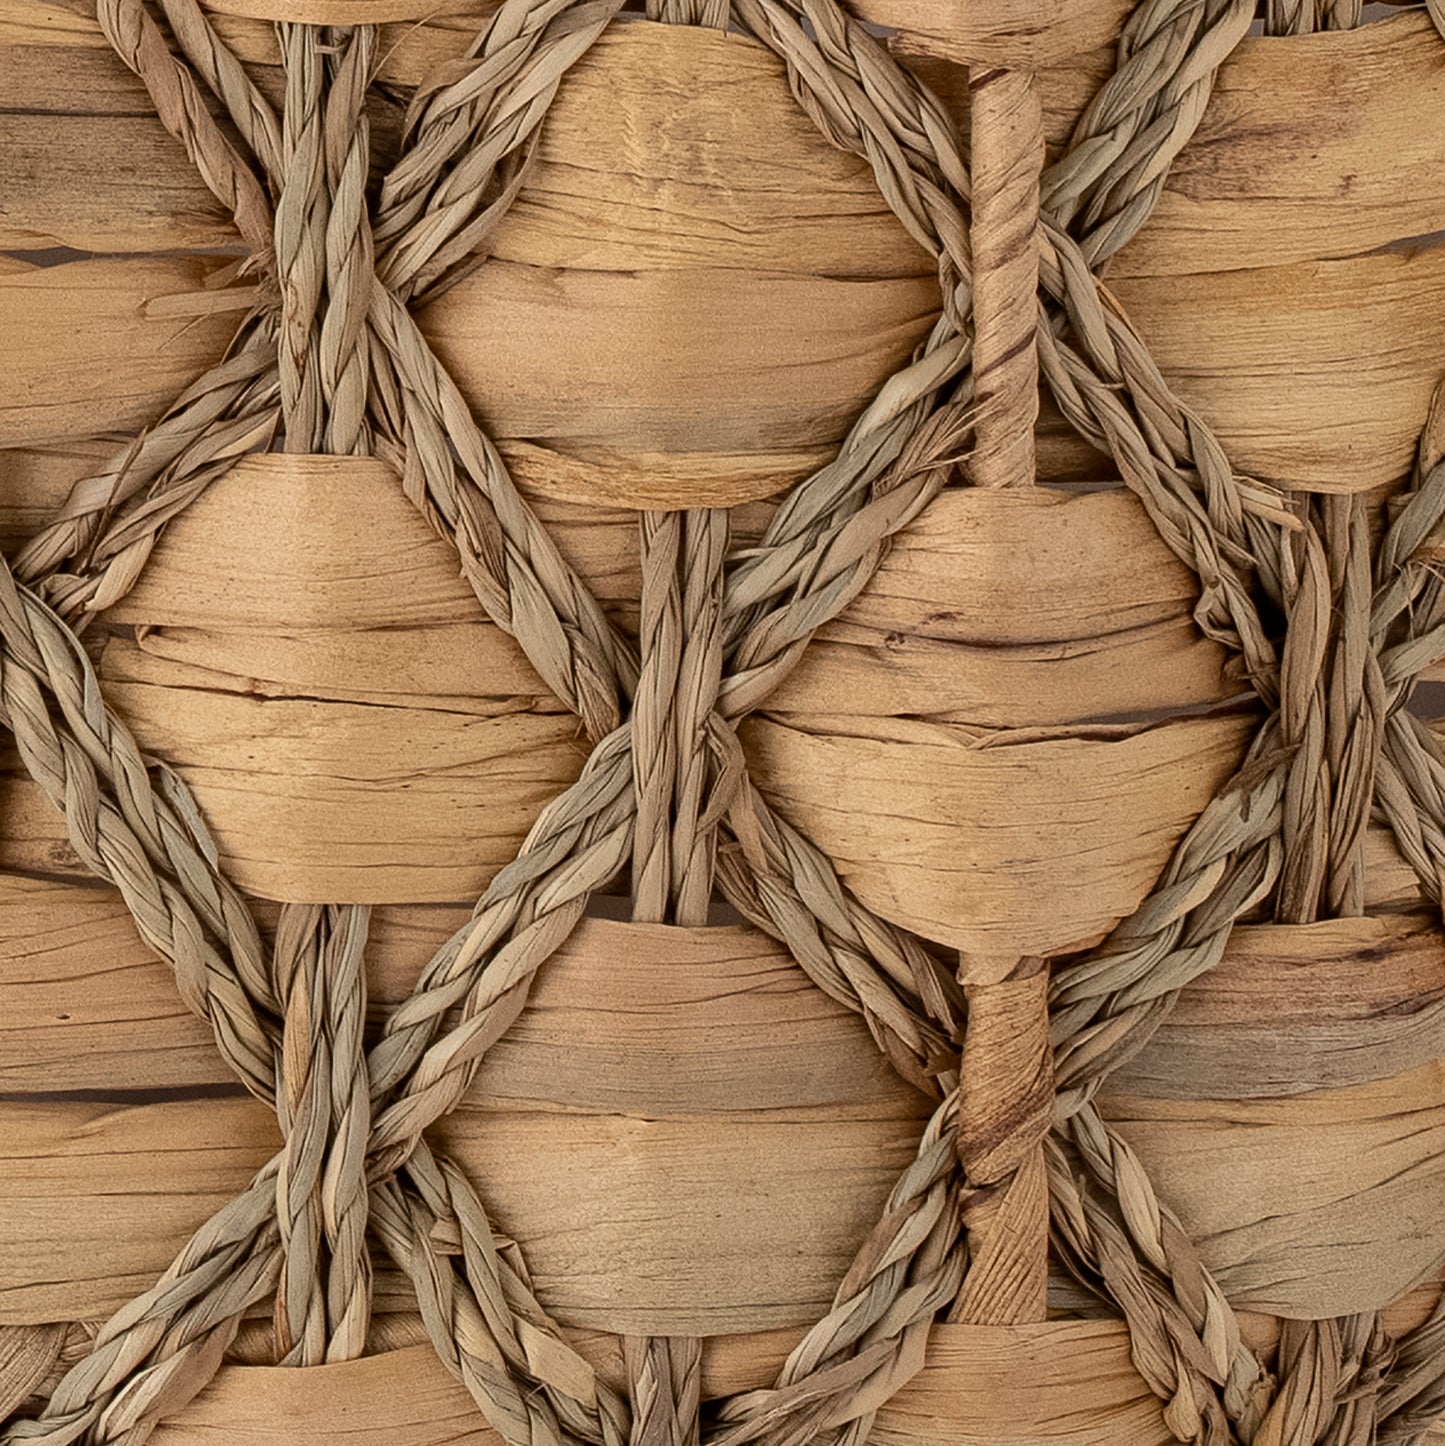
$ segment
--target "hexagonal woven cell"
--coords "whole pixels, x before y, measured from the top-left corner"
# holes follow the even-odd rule
[[[1445,584],[1445,11],[1433,0],[473,0],[35,0],[0,2],[0,1444],[299,1446],[1402,1446],[1445,1436]]]

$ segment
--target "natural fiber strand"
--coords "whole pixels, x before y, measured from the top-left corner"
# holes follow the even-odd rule
[[[168,6],[173,31],[276,189],[275,207],[201,102],[198,84],[136,0],[114,0],[101,22],[240,229],[277,300],[252,318],[233,354],[105,472],[80,484],[64,516],[16,565],[61,611],[3,573],[4,706],[27,767],[65,812],[81,857],[113,882],[250,1089],[278,1105],[289,1143],[246,1193],[203,1227],[153,1292],[109,1321],[37,1419],[13,1422],[5,1439],[137,1441],[206,1382],[244,1310],[278,1286],[278,1336],[299,1361],[354,1356],[366,1340],[365,1194],[380,1237],[416,1285],[430,1335],[509,1442],[697,1439],[697,1354],[653,1341],[631,1351],[632,1411],[598,1386],[537,1302],[516,1252],[498,1247],[473,1187],[422,1141],[526,1002],[528,984],[602,889],[632,860],[638,916],[704,923],[713,877],[746,914],[784,940],[827,991],[862,1012],[891,1059],[944,1101],[827,1314],[792,1355],[774,1387],[721,1405],[710,1442],[863,1441],[879,1405],[919,1367],[930,1321],[942,1307],[987,1293],[988,1270],[966,1260],[954,1138],[970,1141],[946,1053],[963,1009],[936,960],[849,895],[818,850],[768,810],[746,779],[733,729],[789,672],[814,633],[859,594],[896,533],[934,497],[994,393],[970,376],[970,184],[945,111],[832,3],[668,7],[664,19],[743,27],[783,55],[795,94],[830,142],[868,158],[888,203],[938,262],[944,315],[919,353],[861,416],[835,461],[792,491],[760,544],[729,560],[722,513],[650,514],[640,663],[551,544],[405,308],[475,263],[533,160],[537,128],[562,77],[616,13],[614,4],[508,1],[445,87],[419,92],[407,149],[368,225],[361,101],[375,36],[284,29],[288,100],[279,125],[199,11]],[[1121,44],[1121,66],[1044,185],[1036,261],[1047,307],[1035,337],[1040,367],[1067,418],[1114,458],[1172,550],[1201,577],[1200,628],[1235,653],[1268,714],[1241,773],[1187,834],[1156,891],[1094,954],[1058,973],[1051,994],[1061,1130],[1048,1155],[1056,1239],[1073,1268],[1122,1307],[1137,1361],[1180,1440],[1253,1440],[1272,1414],[1312,1440],[1352,1440],[1375,1398],[1384,1439],[1404,1440],[1439,1402],[1436,1317],[1391,1356],[1368,1317],[1288,1335],[1278,1396],[1241,1342],[1229,1304],[1091,1099],[1109,1073],[1143,1046],[1185,984],[1218,962],[1234,921],[1278,888],[1282,918],[1360,908],[1360,850],[1372,796],[1433,896],[1445,850],[1445,765],[1426,730],[1400,712],[1413,678],[1445,650],[1435,572],[1414,557],[1445,506],[1445,467],[1430,466],[1376,553],[1371,607],[1368,535],[1359,503],[1299,515],[1268,488],[1236,477],[1205,424],[1180,404],[1092,273],[1145,219],[1241,28],[1239,6],[1143,5]],[[468,581],[597,743],[582,780],[553,804],[363,1060],[362,912],[292,907],[269,957],[180,781],[153,769],[101,702],[89,663],[64,620],[111,603],[135,580],[161,528],[244,452],[278,435],[293,450],[373,451],[396,461],[406,490],[458,549]],[[1043,1045],[1013,1095],[1031,1105],[1003,1136],[1042,1150]],[[1022,1155],[1006,1153],[993,1175],[986,1150],[964,1160],[1004,1200],[1041,1189]],[[1290,619],[1282,655],[1260,615],[1261,597]],[[1278,28],[1353,24],[1346,5]],[[981,1004],[964,1044],[994,1028]],[[1041,974],[1013,981],[1041,1003]]]

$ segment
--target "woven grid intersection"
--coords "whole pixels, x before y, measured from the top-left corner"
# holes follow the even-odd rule
[[[405,151],[369,213],[362,97],[374,59],[374,31],[282,27],[289,88],[279,121],[190,0],[164,6],[184,64],[139,3],[104,4],[101,21],[250,243],[265,297],[226,358],[102,474],[79,483],[69,509],[6,570],[4,702],[27,768],[66,812],[83,858],[115,883],[248,1088],[275,1106],[288,1142],[245,1194],[201,1229],[156,1289],[111,1321],[36,1422],[14,1422],[6,1440],[135,1440],[206,1381],[244,1310],[276,1292],[279,1344],[293,1363],[350,1358],[363,1348],[368,1305],[367,1222],[412,1279],[435,1343],[508,1441],[634,1441],[697,1424],[696,1364],[678,1346],[638,1348],[631,1403],[599,1384],[533,1295],[522,1261],[494,1241],[479,1194],[422,1136],[462,1096],[484,1051],[524,1009],[531,978],[582,917],[589,897],[632,866],[635,917],[703,924],[714,881],[746,917],[783,940],[821,988],[863,1014],[893,1064],[940,1103],[880,1226],[775,1385],[716,1406],[710,1441],[862,1440],[880,1403],[916,1369],[929,1325],[983,1257],[961,1230],[969,1202],[1019,1175],[1023,1152],[994,1179],[978,1155],[960,1179],[955,1039],[984,1052],[992,995],[962,1001],[933,954],[852,896],[824,857],[751,787],[733,729],[793,668],[811,636],[866,587],[888,544],[944,487],[985,409],[973,361],[973,266],[982,210],[948,115],[871,37],[831,3],[733,0],[729,18],[784,58],[796,97],[831,142],[865,157],[904,227],[938,259],[943,314],[924,347],[860,417],[837,458],[787,496],[759,546],[729,554],[722,512],[644,513],[643,647],[637,655],[549,542],[408,312],[484,260],[487,235],[523,185],[550,96],[621,6],[602,0],[504,4],[462,69],[419,95]],[[1166,1400],[1180,1440],[1254,1440],[1277,1397],[1237,1335],[1229,1305],[1091,1100],[1106,1076],[1141,1048],[1187,982],[1218,962],[1236,918],[1272,895],[1284,919],[1359,908],[1363,829],[1372,805],[1387,815],[1431,897],[1440,897],[1442,763],[1427,732],[1402,710],[1415,676],[1445,649],[1437,578],[1420,554],[1445,509],[1445,467],[1424,455],[1416,489],[1373,554],[1361,505],[1294,507],[1269,487],[1237,478],[1205,422],[1179,403],[1092,271],[1145,222],[1168,165],[1199,120],[1214,72],[1252,19],[1253,6],[1162,3],[1141,6],[1121,42],[1119,71],[1082,120],[1074,148],[1042,177],[1036,260],[1037,365],[1069,420],[1112,456],[1170,547],[1200,577],[1199,627],[1233,652],[1267,715],[1239,775],[1193,826],[1151,897],[1089,957],[1057,972],[1049,991],[1055,1107],[1011,1115],[1005,1133],[1045,1161],[1060,1248],[1130,1319],[1140,1371]],[[165,524],[245,452],[274,441],[292,451],[375,452],[459,553],[467,581],[596,743],[580,781],[554,802],[368,1053],[363,1046],[365,909],[290,905],[268,951],[180,779],[152,766],[107,707],[70,625],[125,594]],[[1348,588],[1365,632],[1332,633],[1333,598]],[[220,95],[248,159],[199,101],[200,80]],[[1004,983],[1042,1007],[1044,976],[1031,966]],[[716,6],[660,8],[679,23],[721,24]],[[1270,612],[1290,624],[1281,653]]]

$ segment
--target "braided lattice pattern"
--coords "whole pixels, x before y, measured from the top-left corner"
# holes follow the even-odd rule
[[[227,357],[72,495],[62,515],[0,572],[0,702],[26,767],[62,811],[85,863],[114,884],[245,1086],[275,1107],[286,1141],[245,1192],[201,1227],[154,1289],[109,1320],[36,1417],[12,1421],[3,1440],[138,1444],[213,1374],[245,1311],[272,1295],[281,1358],[298,1365],[359,1355],[370,1311],[369,1229],[413,1284],[430,1340],[513,1446],[863,1443],[880,1405],[918,1370],[934,1318],[1015,1319],[1013,1296],[1041,1297],[1041,1273],[998,1222],[1051,1215],[1057,1253],[1129,1321],[1135,1361],[1181,1442],[1411,1440],[1444,1404],[1440,1312],[1400,1344],[1367,1317],[1287,1331],[1277,1387],[1242,1341],[1232,1307],[1094,1099],[1111,1072],[1143,1048],[1187,983],[1219,963],[1235,921],[1266,901],[1287,921],[1361,909],[1364,826],[1378,809],[1433,898],[1445,867],[1445,757],[1403,706],[1420,671],[1445,653],[1445,597],[1428,546],[1445,523],[1445,461],[1424,453],[1413,491],[1376,548],[1362,503],[1291,504],[1270,487],[1237,476],[1205,421],[1180,402],[1094,271],[1144,224],[1255,6],[1234,0],[1144,0],[1123,32],[1117,68],[1037,187],[1026,168],[981,164],[977,196],[948,111],[834,0],[647,0],[652,19],[742,29],[782,57],[794,96],[831,144],[866,159],[889,206],[937,264],[941,314],[927,340],[862,413],[835,458],[783,498],[759,545],[731,552],[725,512],[645,513],[640,645],[620,635],[532,514],[409,310],[485,261],[490,235],[528,177],[549,103],[622,0],[506,0],[464,58],[417,92],[400,157],[368,208],[365,91],[378,54],[375,28],[279,27],[287,90],[279,118],[192,0],[162,0],[179,57],[141,0],[100,0],[101,26],[248,245],[262,296]],[[750,782],[735,727],[787,677],[813,636],[868,585],[894,535],[927,508],[976,438],[1033,401],[1034,360],[1068,421],[1115,461],[1170,548],[1199,578],[1198,626],[1230,651],[1266,715],[1242,769],[1190,829],[1151,895],[1100,947],[1048,975],[1035,959],[964,992],[933,950],[865,907],[818,848],[770,808]],[[146,758],[104,702],[75,628],[128,591],[166,524],[250,449],[385,457],[434,529],[454,545],[468,585],[594,742],[581,778],[554,802],[366,1050],[363,908],[287,905],[270,948],[216,864],[217,851],[183,782]],[[456,1104],[595,894],[630,869],[635,918],[703,925],[716,887],[745,917],[783,942],[817,985],[863,1017],[889,1061],[937,1103],[921,1142],[832,1300],[772,1384],[702,1409],[697,1341],[629,1339],[627,1401],[599,1381],[537,1299],[521,1252],[492,1232],[481,1191],[423,1137]],[[1270,5],[1269,27],[1290,34],[1356,23],[1358,4]],[[971,1064],[1003,1057],[1016,1090],[995,1115],[969,1097]],[[979,104],[1014,115],[1015,83],[978,75]],[[1028,480],[1027,446],[979,481]],[[1038,150],[1036,128],[1020,123],[1019,156]]]

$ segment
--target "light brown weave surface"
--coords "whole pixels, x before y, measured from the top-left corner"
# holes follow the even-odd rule
[[[1445,11],[1406,4],[1377,19],[1349,0],[730,0],[508,0],[444,18],[421,0],[0,0],[0,709],[8,728],[0,835],[0,1442],[636,1446],[1049,1442],[1403,1446],[1445,1415],[1445,758],[1433,719],[1445,634]]]

